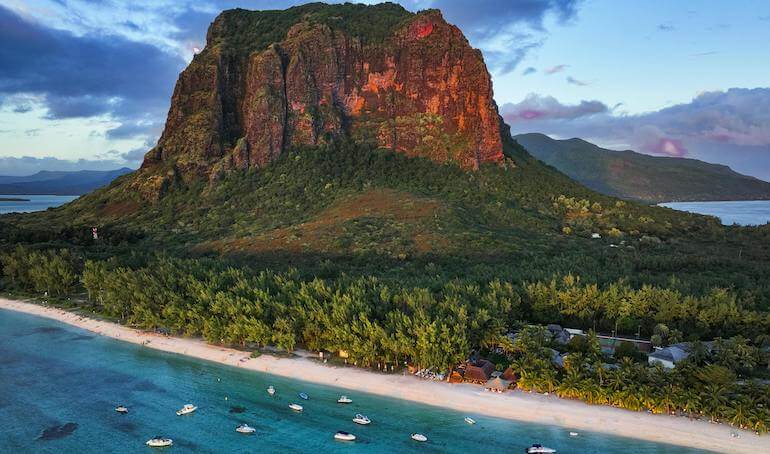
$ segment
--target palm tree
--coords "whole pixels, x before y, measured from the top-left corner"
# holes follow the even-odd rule
[[[689,389],[684,392],[684,395],[682,409],[691,416],[697,413],[702,413],[702,407],[701,398],[698,392],[692,389]]]
[[[576,398],[580,397],[582,388],[581,378],[578,372],[570,369],[564,377],[558,387],[557,390],[559,397],[566,398]]]
[[[729,423],[740,428],[746,428],[750,426],[752,421],[752,417],[755,410],[755,406],[749,399],[744,397],[736,401],[734,401],[726,408],[725,415]]]
[[[718,420],[725,412],[728,402],[727,389],[724,385],[709,384],[704,389],[703,393],[700,395],[705,408],[711,416],[712,420]]]

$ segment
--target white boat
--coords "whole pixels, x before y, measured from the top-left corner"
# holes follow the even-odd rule
[[[334,437],[336,440],[347,441],[352,441],[356,440],[356,436],[350,433],[343,431],[339,431],[335,433]]]
[[[244,434],[252,434],[256,432],[256,429],[244,423],[244,424],[239,425],[236,429],[237,432]]]
[[[367,425],[371,423],[370,419],[366,416],[361,414],[356,414],[352,421],[358,424],[363,425]]]
[[[129,412],[128,408],[122,405],[120,405],[115,408],[116,413],[117,412],[123,414],[125,414]]]
[[[290,405],[289,403],[289,408],[290,408],[295,411],[299,412],[303,411],[303,407],[300,405],[295,403],[291,403]]]
[[[533,444],[531,447],[527,448],[525,452],[528,454],[551,454],[556,453],[556,450],[554,449],[543,446],[540,444]]]
[[[425,442],[428,440],[426,436],[422,434],[418,433],[413,433],[412,435],[411,433],[411,438],[416,441],[421,442]]]
[[[267,389],[268,394],[272,395],[271,396],[275,394],[275,389],[271,384]]]
[[[192,404],[185,404],[185,405],[175,413],[179,416],[189,414],[197,410],[198,407]]]
[[[347,404],[352,403],[352,399],[348,398],[346,395],[342,395],[337,401],[339,403],[343,404]]]
[[[146,441],[146,445],[150,447],[168,447],[173,445],[173,440],[169,438],[165,438],[158,436]]]
[[[579,435],[578,432],[569,432],[569,435],[572,437],[577,437]]]
[[[464,420],[467,423],[472,425],[477,423],[476,422],[474,419],[473,419],[469,417],[465,417]]]
[[[308,400],[309,398],[309,397],[306,393],[302,392],[298,394],[300,398],[304,400]]]

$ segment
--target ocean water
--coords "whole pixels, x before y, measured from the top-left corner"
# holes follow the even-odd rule
[[[7,198],[16,198],[27,199],[30,201],[4,201],[0,200],[0,214],[19,212],[32,212],[45,210],[50,207],[56,207],[69,202],[77,198],[78,196],[35,195],[4,195],[0,194],[0,199]]]
[[[465,414],[429,406],[301,382],[303,370],[297,370],[297,381],[155,351],[107,338],[48,319],[0,310],[0,452],[68,453],[109,452],[153,452],[143,443],[157,434],[174,438],[174,446],[165,450],[184,452],[368,452],[521,452],[535,441],[557,449],[559,453],[690,453],[702,451],[582,431],[579,437],[568,437],[569,429],[510,421],[473,415],[478,424],[471,426],[462,421]],[[311,395],[303,413],[293,413],[287,406],[301,390]],[[355,443],[333,441],[336,430],[346,430],[359,436]],[[174,411],[190,401],[200,407],[195,414],[178,417]],[[252,437],[234,432],[236,425],[246,422],[258,430]],[[359,411],[372,419],[371,426],[356,426],[350,419]],[[409,439],[412,431],[427,434],[430,442],[419,444]],[[355,403],[340,406],[335,399],[345,392]],[[131,412],[124,416],[113,411],[116,404],[127,404]],[[271,384],[277,388],[276,397],[270,397],[264,389]]]
[[[763,225],[770,221],[770,200],[766,201],[719,201],[697,202],[672,202],[659,204],[663,206],[682,211],[715,216],[719,218],[724,225],[729,225],[736,224],[745,226],[752,225]]]

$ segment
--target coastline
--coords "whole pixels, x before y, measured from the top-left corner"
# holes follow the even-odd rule
[[[56,320],[97,334],[167,352],[185,355],[234,367],[291,378],[296,376],[296,369],[305,370],[303,380],[324,385],[332,386],[466,412],[480,413],[493,417],[562,427],[566,430],[579,431],[583,430],[720,452],[770,452],[770,436],[760,436],[728,426],[664,415],[655,415],[604,406],[595,406],[576,401],[518,391],[501,394],[487,393],[480,386],[469,384],[452,384],[422,380],[412,376],[382,374],[357,368],[325,365],[306,357],[282,358],[266,355],[251,359],[248,352],[208,344],[199,339],[170,337],[142,331],[105,321],[101,321],[53,307],[0,297],[0,308]],[[731,432],[740,433],[740,438],[732,438]]]

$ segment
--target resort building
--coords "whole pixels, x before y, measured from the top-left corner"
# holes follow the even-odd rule
[[[681,343],[662,348],[658,348],[648,356],[648,364],[653,365],[656,363],[660,363],[664,368],[673,369],[676,363],[686,359],[689,355],[689,345],[686,343]]]

